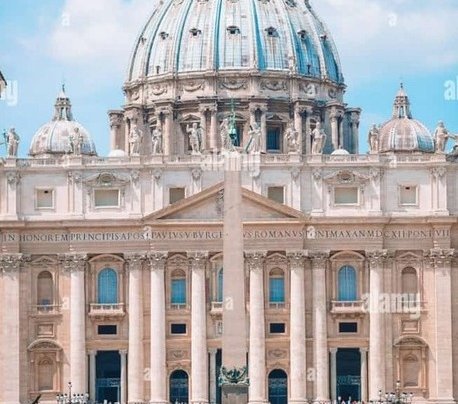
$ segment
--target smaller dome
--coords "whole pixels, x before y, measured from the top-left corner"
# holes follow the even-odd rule
[[[413,119],[410,108],[410,102],[408,97],[402,84],[397,94],[394,102],[392,119],[381,126],[379,134],[379,152],[435,152],[434,140],[429,130],[420,121]]]
[[[349,155],[350,153],[346,150],[342,148],[340,148],[335,150],[330,154],[333,155],[337,156],[342,155]]]
[[[113,149],[115,150],[111,150],[108,156],[108,157],[115,158],[121,157],[125,157],[126,155],[125,151],[120,149]]]
[[[88,131],[78,122],[73,119],[70,100],[65,93],[65,88],[63,87],[56,100],[55,107],[55,113],[53,119],[39,128],[33,137],[29,152],[30,156],[38,156],[72,154],[97,155],[94,143]]]

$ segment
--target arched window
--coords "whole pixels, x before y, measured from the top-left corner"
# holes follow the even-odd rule
[[[408,387],[419,387],[420,373],[421,369],[420,366],[420,362],[417,356],[413,354],[409,354],[403,358],[403,387],[407,388]]]
[[[37,305],[42,306],[48,306],[54,304],[53,281],[52,274],[48,271],[43,271],[38,275],[37,282]]]
[[[275,369],[270,372],[268,379],[268,396],[270,404],[287,404],[287,399],[288,395],[287,388],[288,384],[287,375],[283,370],[279,369]]]
[[[223,300],[223,268],[222,268],[218,271],[217,278],[217,300],[218,302],[222,302]]]
[[[98,304],[113,304],[118,303],[118,283],[117,274],[115,270],[107,268],[99,272],[98,277]]]
[[[285,303],[285,287],[284,272],[280,269],[275,269],[270,272],[269,277],[269,303]]]
[[[43,358],[38,364],[38,387],[39,391],[49,391],[54,389],[54,368],[53,361],[48,358]]]
[[[338,273],[338,301],[355,301],[357,298],[357,292],[356,271],[353,267],[349,266],[343,266]]]
[[[188,395],[189,397],[188,389],[189,391],[188,384],[188,375],[185,371],[181,370],[176,370],[170,375],[169,396],[169,403],[188,403]]]
[[[417,273],[415,269],[413,268],[406,268],[402,270],[402,276],[401,274],[402,282],[402,293],[415,294],[419,293],[418,292],[418,284]]]
[[[181,270],[176,270],[172,273],[171,286],[171,304],[178,305],[182,305],[186,304],[186,277],[185,273]]]

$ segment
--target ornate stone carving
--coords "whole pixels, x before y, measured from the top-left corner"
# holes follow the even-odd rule
[[[145,254],[140,252],[130,252],[124,254],[124,257],[127,264],[127,269],[130,271],[142,270],[142,265],[145,258]]]
[[[81,172],[79,172],[70,171],[67,175],[70,182],[72,183],[76,183],[82,180],[82,176]]]
[[[175,360],[173,361],[187,359],[189,356],[189,352],[186,350],[180,349],[177,349],[169,351],[169,360]]]
[[[246,366],[239,368],[228,369],[223,366],[220,371],[220,374],[218,380],[219,386],[226,385],[249,385],[248,370]]]
[[[248,84],[247,80],[240,79],[234,78],[226,78],[228,79],[221,80],[219,83],[219,88],[223,89],[224,88],[232,90],[246,89],[248,87],[247,83]]]
[[[325,182],[332,184],[363,184],[367,182],[371,179],[370,175],[363,174],[356,171],[344,170],[340,170],[327,175],[324,178]]]
[[[99,174],[95,174],[85,179],[84,183],[91,187],[99,187],[104,188],[102,187],[125,186],[130,182],[130,178],[124,175],[111,173],[112,172],[104,172]]]
[[[159,251],[154,251],[156,252],[151,252],[147,254],[147,258],[149,259],[150,265],[150,269],[153,271],[158,270],[162,270],[164,269],[168,254],[167,252]]]
[[[313,179],[317,182],[322,180],[322,170],[320,169],[313,169],[312,174]]]
[[[136,170],[132,170],[130,174],[131,179],[132,183],[136,184],[138,181],[140,177],[140,171]]]
[[[16,172],[7,172],[6,176],[8,184],[13,186],[19,184],[21,177],[20,173]]]
[[[154,99],[154,96],[159,96],[165,93],[167,93],[168,89],[168,88],[167,84],[160,83],[156,83],[152,85],[151,86],[149,90],[149,99],[152,100]]]
[[[185,91],[189,92],[193,92],[199,90],[203,90],[205,87],[205,80],[188,80],[190,81],[183,82],[182,85],[182,89]]]
[[[429,259],[432,266],[437,267],[447,265],[449,265],[451,261],[455,255],[455,249],[448,249],[434,248],[424,252],[424,256]]]
[[[61,261],[63,270],[68,273],[75,272],[84,272],[86,268],[87,260],[87,253],[67,253],[59,255],[59,260]]]
[[[313,251],[309,252],[309,259],[310,257],[312,263],[312,267],[315,269],[321,268],[325,268],[329,257],[330,253],[329,251]]]
[[[221,190],[217,192],[215,204],[216,204],[216,212],[220,215],[222,215],[224,210],[224,189],[221,189]]]
[[[118,128],[122,125],[123,121],[123,113],[121,112],[110,112],[109,115],[109,124],[111,129]]]
[[[162,175],[162,169],[158,168],[154,168],[156,169],[153,169],[152,174],[155,180],[158,181],[161,179]]]
[[[245,257],[248,267],[249,271],[259,271],[263,269],[263,265],[267,254],[267,251],[249,251],[245,252]]]
[[[274,359],[278,360],[279,359],[283,359],[287,357],[287,351],[282,349],[276,349],[272,350],[269,350],[268,352],[268,356],[270,359]]]
[[[437,167],[431,168],[431,174],[436,178],[442,178],[447,172],[447,171],[446,167],[442,167]]]
[[[0,254],[0,272],[9,273],[15,273],[20,271],[23,260],[24,259],[23,254],[19,253],[16,253],[12,254]]]
[[[292,270],[299,269],[303,269],[304,267],[305,258],[307,257],[307,251],[303,250],[288,250],[286,253]]]
[[[262,79],[260,83],[260,88],[263,90],[267,89],[273,91],[286,91],[288,90],[288,86],[286,81],[284,80],[268,79]]]
[[[380,250],[376,250],[366,251],[366,256],[371,266],[378,266],[384,263],[386,260],[394,258],[394,252],[384,249],[378,249]]]
[[[195,251],[191,252],[187,252],[187,255],[189,262],[192,271],[203,270],[205,269],[207,260],[208,258],[208,251]]]
[[[300,91],[304,92],[308,99],[309,98],[316,98],[316,97],[318,93],[317,85],[313,83],[307,83],[301,82],[300,81],[299,86]]]
[[[292,179],[295,181],[299,178],[301,171],[299,167],[294,167],[290,170]]]
[[[193,179],[194,180],[196,181],[200,179],[202,175],[202,169],[200,168],[195,168],[191,170],[191,175]]]

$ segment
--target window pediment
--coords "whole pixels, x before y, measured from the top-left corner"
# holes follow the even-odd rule
[[[124,187],[129,183],[130,179],[126,176],[118,174],[107,172],[96,174],[89,177],[84,180],[84,183],[88,186],[92,188],[101,188],[108,187],[106,188],[117,187]]]
[[[341,171],[334,172],[324,176],[323,180],[327,183],[331,185],[344,185],[348,184],[359,185],[365,185],[369,181],[371,177],[369,175],[365,175],[356,171],[344,170],[339,170]]]

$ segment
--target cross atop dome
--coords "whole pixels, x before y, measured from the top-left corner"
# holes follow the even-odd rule
[[[71,109],[71,103],[69,98],[65,92],[65,84],[62,84],[62,88],[57,97],[55,105],[55,111],[53,121],[74,121]]]

